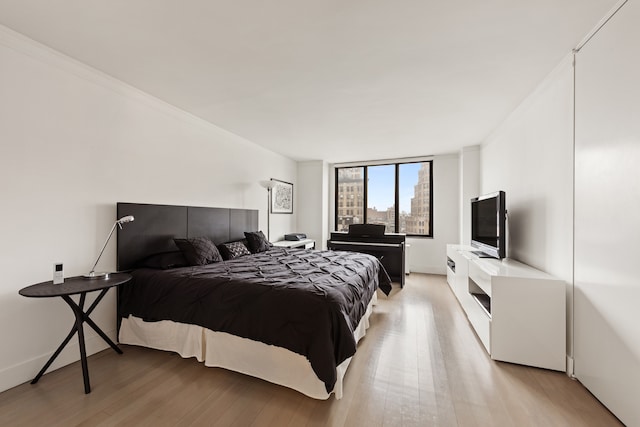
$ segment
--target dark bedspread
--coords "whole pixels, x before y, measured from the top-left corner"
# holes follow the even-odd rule
[[[132,272],[133,280],[120,287],[120,314],[123,318],[131,315],[150,321],[168,320],[197,325],[285,348],[299,354],[306,356],[319,379],[325,383],[327,392],[332,391],[336,380],[336,366],[356,353],[356,344],[353,334],[378,285],[387,295],[391,289],[390,279],[377,259],[369,255],[349,252],[290,249],[275,249],[262,253],[200,267],[188,267],[169,270],[138,269]]]

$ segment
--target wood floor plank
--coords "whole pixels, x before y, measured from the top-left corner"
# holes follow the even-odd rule
[[[92,393],[84,395],[80,365],[75,363],[45,375],[37,385],[24,384],[0,394],[0,425],[15,426],[279,426],[488,426],[617,426],[620,422],[578,382],[570,379],[563,373],[493,361],[488,356],[442,276],[411,273],[403,289],[396,287],[390,297],[381,296],[371,318],[371,326],[359,345],[345,378],[343,399],[314,400],[292,390],[251,377],[217,368],[208,368],[193,359],[183,359],[175,354],[130,346],[122,346],[125,354],[119,355],[109,349],[89,358]]]

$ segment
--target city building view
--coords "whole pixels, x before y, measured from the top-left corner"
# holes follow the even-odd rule
[[[342,168],[338,169],[337,180],[337,191],[336,202],[337,216],[336,231],[348,231],[349,225],[364,223],[364,167],[354,167],[352,168]]]
[[[396,212],[398,212],[398,232],[403,233],[421,235],[430,235],[431,189],[431,162],[426,162],[388,165],[339,168],[337,173],[336,216],[336,231],[348,231],[349,225],[354,224],[368,223],[385,225],[387,233],[396,232]],[[398,167],[398,192],[399,208],[395,206],[396,197],[395,193],[396,167]],[[366,216],[365,220],[365,191],[367,197]],[[367,171],[367,184],[365,189],[365,167]]]

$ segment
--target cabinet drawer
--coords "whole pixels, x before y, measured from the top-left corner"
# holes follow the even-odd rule
[[[488,296],[492,297],[491,280],[490,275],[473,262],[469,262],[469,278],[479,286]]]
[[[454,288],[455,284],[455,274],[448,266],[447,269],[447,282],[451,288]]]
[[[487,352],[491,355],[490,335],[491,325],[491,320],[483,310],[475,302],[467,308],[467,316],[481,342],[484,346]]]

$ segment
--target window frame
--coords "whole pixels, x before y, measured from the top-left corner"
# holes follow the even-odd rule
[[[407,237],[426,238],[433,238],[433,199],[433,159],[427,159],[423,160],[412,160],[396,162],[384,162],[360,163],[334,167],[334,231],[337,231],[338,226],[339,186],[339,170],[351,168],[363,168],[363,223],[367,224],[368,198],[368,167],[395,165],[395,204],[394,208],[395,214],[395,230],[400,230],[400,185],[399,181],[400,175],[400,165],[418,163],[429,163],[429,234],[424,234],[404,233]]]

